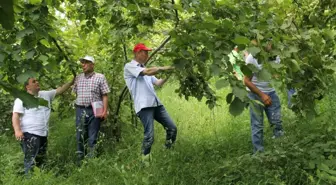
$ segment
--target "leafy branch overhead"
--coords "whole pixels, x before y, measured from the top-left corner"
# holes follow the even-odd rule
[[[296,88],[296,92],[293,110],[300,115],[309,115],[314,112],[315,102],[323,97],[328,90],[329,83],[334,73],[335,45],[336,2],[332,0],[298,0],[294,1],[288,0],[251,1],[247,0],[192,0],[162,0],[158,1],[144,0],[138,1],[128,0],[120,1],[104,0],[80,1],[66,0],[60,1],[38,0],[19,1],[1,0],[0,5],[0,63],[1,69],[0,76],[5,84],[16,84],[33,72],[47,88],[59,85],[80,72],[76,60],[86,54],[94,55],[98,62],[97,69],[105,73],[112,87],[114,110],[119,110],[126,93],[122,75],[122,69],[126,59],[131,59],[131,48],[135,43],[143,42],[151,46],[159,46],[150,57],[150,61],[160,65],[174,65],[176,69],[174,76],[181,86],[175,91],[178,95],[187,99],[194,97],[201,101],[205,99],[206,104],[211,108],[217,105],[218,98],[215,89],[231,87],[232,91],[227,99],[230,104],[230,112],[234,115],[241,113],[248,101],[247,92],[242,81],[235,79],[234,70],[228,55],[236,45],[240,52],[245,50],[252,54],[263,66],[263,70],[258,74],[261,79],[270,80],[279,89]],[[235,60],[243,74],[249,76],[255,73],[256,69],[251,66],[246,66],[241,53],[241,57]],[[281,64],[271,64],[266,61],[275,56],[280,56]],[[274,49],[269,53],[266,47],[270,40]],[[118,111],[114,114],[117,118]]]

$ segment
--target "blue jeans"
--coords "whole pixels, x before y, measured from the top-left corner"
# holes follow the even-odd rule
[[[252,137],[253,151],[254,153],[258,151],[264,151],[263,140],[263,124],[264,110],[269,121],[271,127],[273,127],[273,133],[274,137],[278,137],[282,135],[283,133],[282,123],[281,118],[281,106],[279,98],[275,91],[264,94],[266,94],[270,97],[272,101],[272,105],[267,107],[259,104],[253,101],[250,105],[250,113]],[[252,100],[256,100],[260,102],[262,102],[261,98],[257,95],[253,93],[250,92],[248,96]]]
[[[94,115],[92,108],[86,108],[76,107],[76,127],[77,137],[76,135],[77,141],[77,148],[78,160],[82,160],[87,153],[86,151],[86,147],[85,146],[87,141],[89,149],[88,156],[89,157],[94,157],[96,151],[95,147],[97,143],[98,135],[100,128],[100,124],[102,120],[101,118],[96,118]]]
[[[287,91],[287,92],[288,106],[287,104],[288,108],[290,108],[292,107],[291,99],[294,93],[295,93],[295,89],[292,88]]]
[[[166,147],[169,148],[175,142],[177,134],[177,128],[166,110],[162,104],[161,106],[155,107],[144,108],[137,114],[141,121],[144,127],[144,137],[143,141],[142,150],[143,154],[146,155],[150,153],[152,144],[153,144],[154,140],[154,119],[162,125],[166,131]]]
[[[46,157],[47,145],[47,137],[45,136],[40,136],[32,134],[25,132],[24,134],[24,138],[21,142],[21,147],[24,153],[24,166],[25,174],[28,174],[31,169],[35,165],[39,167],[44,163]]]

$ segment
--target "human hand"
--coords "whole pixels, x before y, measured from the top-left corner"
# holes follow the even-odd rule
[[[22,131],[21,130],[19,131],[15,131],[15,138],[20,141],[24,139],[24,135]]]
[[[104,111],[100,117],[100,118],[105,120],[106,119],[108,115],[107,111]]]
[[[264,93],[263,93],[261,97],[262,100],[266,107],[267,106],[268,106],[272,105],[272,102],[271,97]]]

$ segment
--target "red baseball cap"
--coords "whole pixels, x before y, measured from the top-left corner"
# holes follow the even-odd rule
[[[151,48],[147,48],[143,43],[139,43],[135,45],[133,51],[133,52],[137,52],[143,50],[147,51],[151,51],[152,49]]]

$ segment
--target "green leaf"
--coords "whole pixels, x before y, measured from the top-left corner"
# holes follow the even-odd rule
[[[293,72],[296,72],[300,70],[300,67],[298,63],[295,59],[292,59],[290,65],[291,68]]]
[[[239,99],[240,98],[235,97],[232,103],[231,103],[229,107],[229,111],[233,116],[237,116],[241,114],[244,111],[245,103]]]
[[[218,76],[220,73],[220,67],[218,65],[214,64],[213,63],[210,67],[212,75],[214,76]]]
[[[179,4],[175,4],[173,5],[174,9],[175,9],[182,12],[184,11],[183,7]]]
[[[0,81],[0,86],[5,90],[14,96],[15,98],[19,98],[23,103],[24,107],[29,109],[30,108],[34,108],[40,106],[38,105],[44,106],[48,106],[48,101],[45,100],[41,98],[36,98],[32,95],[26,92],[27,91],[20,90],[11,86],[11,85],[3,83],[4,82]]]
[[[333,30],[328,29],[324,31],[324,33],[330,40],[334,40],[334,39],[336,35],[336,31],[334,30]]]
[[[243,101],[247,96],[248,94],[247,90],[245,88],[237,86],[235,86],[231,89],[233,89],[233,94],[241,100]]]
[[[253,73],[251,69],[246,65],[242,65],[244,66],[241,66],[241,70],[245,76],[250,77],[254,74]]]
[[[22,84],[24,84],[24,82],[26,82],[29,77],[36,77],[37,75],[37,73],[33,71],[27,71],[21,74],[17,77],[17,81]]]
[[[0,3],[0,23],[2,26],[4,28],[8,30],[12,29],[14,26],[14,13],[13,4],[13,0],[1,0]]]
[[[32,28],[28,28],[20,31],[16,34],[16,38],[19,39],[27,35],[29,35],[35,32],[33,30]]]
[[[50,48],[50,44],[49,43],[46,39],[42,39],[41,41],[40,39],[40,43],[47,47],[48,48]]]
[[[283,65],[279,63],[271,62],[270,63],[271,67],[274,69],[278,69],[282,67],[283,67]]]
[[[41,4],[42,0],[29,0],[29,3],[35,5]]]
[[[174,67],[176,67],[178,69],[184,69],[186,64],[188,63],[188,61],[184,59],[178,58],[174,59],[173,62]]]
[[[233,93],[229,93],[228,95],[227,93],[226,100],[227,104],[230,104],[232,101],[233,97]]]
[[[235,37],[235,39],[233,41],[234,43],[239,44],[249,44],[250,42],[250,40],[246,37],[240,36],[239,36]]]
[[[0,54],[0,62],[3,62],[5,58],[5,55],[1,53]]]
[[[249,47],[251,48],[247,48],[247,51],[253,55],[254,56],[261,51],[260,48],[256,47]]]
[[[33,57],[35,53],[35,52],[36,51],[32,50],[28,52],[27,52],[25,56],[27,58],[25,59],[29,59],[33,58]]]
[[[270,74],[267,69],[263,68],[262,68],[257,75],[258,79],[258,80],[265,81],[270,81],[272,78],[271,72]]]
[[[223,20],[221,24],[224,28],[228,29],[232,29],[233,28],[233,24],[232,20],[228,19],[224,19],[226,20]]]
[[[37,58],[40,60],[44,62],[48,60],[48,57],[44,55],[41,55]]]
[[[216,88],[219,89],[226,87],[229,85],[229,81],[226,79],[221,79],[217,81],[216,84]]]

